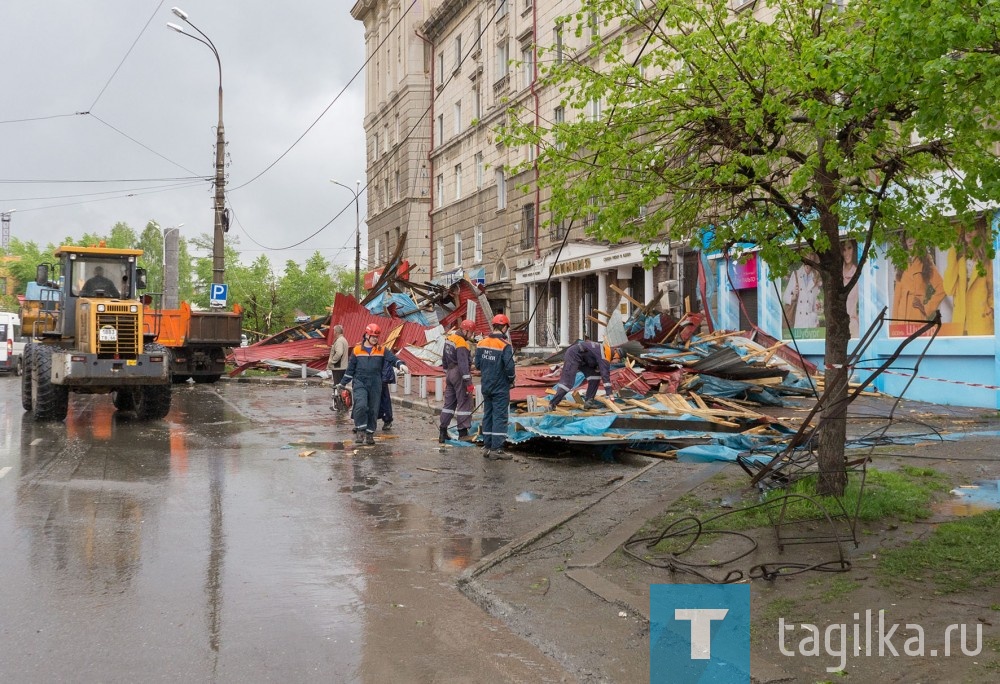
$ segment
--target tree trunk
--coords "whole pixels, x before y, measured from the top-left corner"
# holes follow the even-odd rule
[[[820,399],[823,408],[819,414],[821,422],[818,434],[817,457],[820,472],[817,493],[821,495],[842,495],[846,489],[847,479],[845,452],[848,384],[851,370],[846,367],[847,353],[850,337],[850,320],[847,308],[847,293],[843,291],[843,261],[839,245],[835,242],[828,251],[818,255],[823,286],[826,335],[825,342],[825,389]]]

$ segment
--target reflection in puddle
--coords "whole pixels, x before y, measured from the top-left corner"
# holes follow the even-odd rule
[[[1000,480],[979,481],[972,485],[963,485],[952,490],[953,499],[935,504],[933,508],[937,512],[948,515],[962,517],[971,516],[993,510],[1000,509]]]

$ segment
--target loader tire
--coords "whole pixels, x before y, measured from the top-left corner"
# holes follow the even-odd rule
[[[69,387],[62,385],[57,385],[51,382],[53,348],[47,345],[36,345],[33,354],[33,362],[31,388],[31,397],[34,415],[37,420],[46,421],[64,421],[68,413]]]
[[[127,387],[113,392],[113,401],[115,408],[119,411],[131,411],[135,410],[135,400],[134,396],[135,388]]]
[[[137,418],[144,420],[155,420],[164,418],[169,413],[171,402],[171,385],[151,385],[133,388],[134,408]]]
[[[32,372],[34,343],[27,343],[21,356],[21,362],[23,365],[23,371],[21,377],[21,396],[22,406],[24,410],[30,412],[32,409]]]

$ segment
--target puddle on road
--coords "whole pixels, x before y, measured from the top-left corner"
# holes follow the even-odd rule
[[[1000,480],[983,480],[971,485],[964,485],[951,490],[954,498],[947,501],[939,502],[933,506],[933,511],[946,515],[961,517],[966,517],[993,510],[1000,509]]]

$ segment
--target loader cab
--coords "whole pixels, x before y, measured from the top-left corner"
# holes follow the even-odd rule
[[[91,300],[96,311],[102,312],[115,301],[132,302],[136,299],[138,289],[145,288],[145,270],[137,267],[137,261],[143,250],[107,248],[102,245],[98,247],[70,246],[59,247],[53,254],[58,258],[59,282],[51,282],[48,264],[39,265],[36,279],[39,285],[59,288],[61,296],[61,313],[54,333],[63,338],[78,337],[78,313],[86,301]]]

